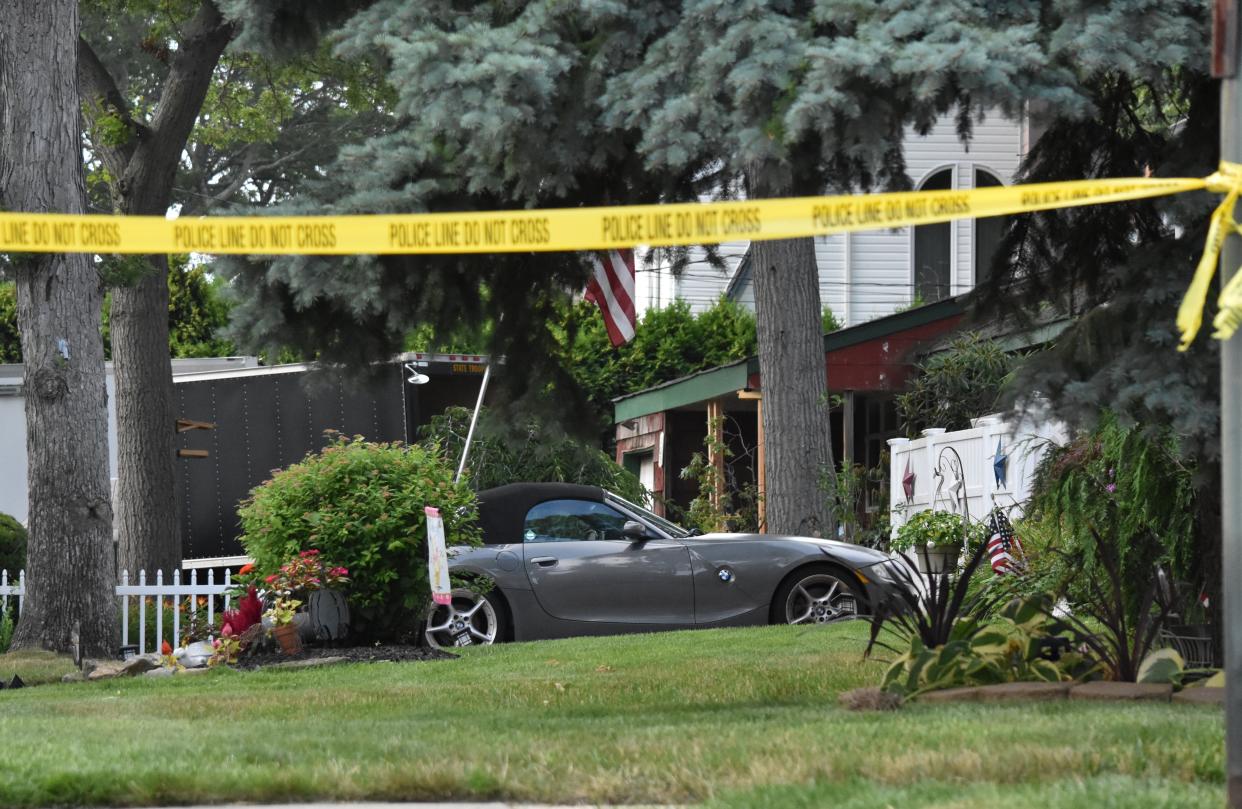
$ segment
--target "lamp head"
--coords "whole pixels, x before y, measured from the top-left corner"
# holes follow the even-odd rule
[[[420,385],[425,384],[430,381],[430,377],[419,371],[415,365],[411,363],[405,363],[404,368],[411,374],[406,381],[411,384]]]

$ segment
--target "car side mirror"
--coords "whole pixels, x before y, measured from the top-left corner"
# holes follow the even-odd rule
[[[622,533],[626,538],[637,541],[644,540],[650,538],[647,528],[643,523],[633,520],[626,520],[623,526]]]

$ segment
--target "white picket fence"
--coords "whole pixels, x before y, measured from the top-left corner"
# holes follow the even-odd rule
[[[946,448],[951,449],[961,461],[964,479],[959,493],[972,520],[980,520],[996,506],[1005,508],[1012,520],[1022,515],[1022,506],[1029,497],[1035,467],[1049,443],[1063,443],[1068,436],[1062,425],[1050,422],[1011,423],[997,415],[974,419],[971,429],[949,432],[941,428],[926,429],[919,439],[890,438],[890,515],[893,531],[918,512],[930,509],[951,510],[949,489],[954,483],[950,474],[942,481],[935,473],[938,467],[946,466]],[[998,484],[993,467],[999,445],[1001,454],[1008,458],[1005,485]],[[902,486],[907,469],[915,475],[914,495],[908,499]]]
[[[130,623],[130,598],[137,599],[137,648],[139,653],[158,650],[158,639],[164,635],[164,605],[171,606],[172,638],[179,638],[181,633],[183,606],[187,622],[194,622],[201,610],[209,626],[213,621],[218,607],[221,611],[230,609],[231,569],[225,569],[221,582],[217,583],[214,571],[209,569],[200,583],[198,570],[189,570],[187,581],[180,570],[173,571],[171,582],[165,582],[163,571],[156,571],[154,582],[148,582],[146,571],[139,571],[136,583],[130,583],[128,571],[123,571],[114,591],[120,600],[121,632],[121,646],[131,646]],[[0,607],[7,612],[10,598],[16,598],[19,614],[23,606],[25,593],[25,571],[19,572],[16,585],[11,582],[7,571],[0,571]],[[154,610],[155,630],[150,649],[147,648],[147,611]]]

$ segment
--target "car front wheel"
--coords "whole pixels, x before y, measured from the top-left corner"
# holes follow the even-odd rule
[[[793,574],[778,590],[772,602],[772,623],[798,625],[821,624],[853,617],[859,614],[860,599],[854,586],[835,569],[821,568],[810,568]]]
[[[507,640],[507,612],[501,598],[493,593],[477,593],[473,590],[461,588],[452,590],[450,605],[434,604],[426,620],[424,633],[427,643],[433,647],[446,649],[476,645],[489,645]]]

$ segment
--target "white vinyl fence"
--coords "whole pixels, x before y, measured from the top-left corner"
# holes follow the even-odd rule
[[[146,572],[139,571],[136,583],[130,583],[128,571],[123,571],[115,592],[120,600],[121,646],[136,645],[139,653],[159,651],[160,639],[165,637],[165,608],[169,609],[171,616],[169,627],[174,647],[183,626],[204,619],[209,627],[213,623],[216,612],[230,609],[231,570],[225,569],[221,582],[217,583],[214,571],[209,569],[201,582],[198,570],[190,570],[187,582],[179,569],[173,572],[171,582],[165,582],[163,571],[156,571],[154,582],[148,582]],[[15,597],[18,614],[23,606],[25,591],[25,572],[20,572],[15,585],[10,579],[7,571],[0,571],[0,609],[8,611],[10,599]],[[135,611],[137,641],[131,641],[131,609]],[[154,630],[151,634],[149,650],[147,627],[149,611],[154,619]]]
[[[963,511],[963,505],[973,521],[982,520],[996,505],[1006,509],[1013,520],[1020,516],[1023,504],[1029,497],[1034,470],[1048,443],[1063,443],[1067,436],[1062,425],[1049,422],[1010,423],[997,415],[973,419],[971,429],[949,432],[941,428],[926,429],[919,439],[890,438],[890,518],[894,531],[916,513],[929,509]],[[1006,458],[1004,485],[997,481],[994,465],[999,448],[1000,455]],[[914,494],[907,499],[903,483],[908,470],[914,477]]]

